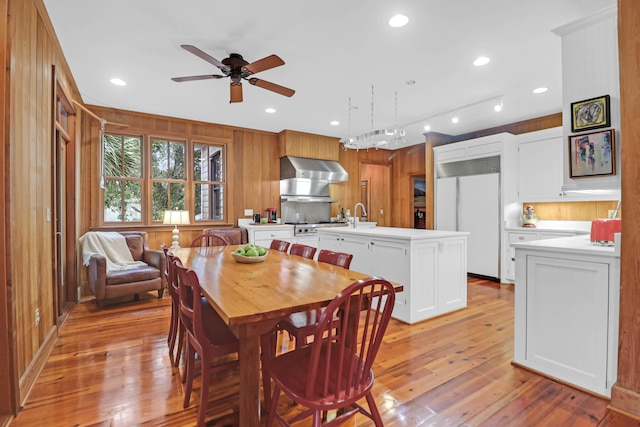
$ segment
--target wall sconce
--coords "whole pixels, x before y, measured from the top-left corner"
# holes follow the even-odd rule
[[[190,224],[189,211],[187,210],[166,210],[164,213],[164,219],[163,224],[174,225],[174,228],[172,232],[172,243],[171,248],[174,249],[180,248],[179,243],[179,234],[178,225],[183,225]]]

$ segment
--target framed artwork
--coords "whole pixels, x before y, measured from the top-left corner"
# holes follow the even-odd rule
[[[572,125],[572,132],[579,132],[587,130],[608,127],[610,126],[610,95],[603,96],[582,101],[571,103]]]
[[[615,129],[607,129],[590,133],[569,136],[570,178],[593,177],[611,175],[615,175]]]

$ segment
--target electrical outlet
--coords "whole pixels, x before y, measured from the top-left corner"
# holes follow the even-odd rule
[[[40,321],[40,313],[39,308],[36,308],[35,311],[35,322],[36,326],[39,325]]]
[[[380,215],[384,215],[384,213],[383,209],[380,209]]]

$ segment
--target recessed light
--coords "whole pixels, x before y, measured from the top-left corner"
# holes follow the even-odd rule
[[[413,85],[417,82],[414,80],[407,80],[405,83],[408,85]]]
[[[432,130],[431,129],[430,125],[425,125],[424,128],[424,130],[428,132],[428,131]]]
[[[453,117],[451,120],[452,123],[457,124],[459,122],[459,118],[457,117]]]
[[[265,112],[270,113],[274,113],[277,111],[273,108],[269,107],[270,108],[266,108],[265,111]]]
[[[482,56],[474,60],[473,63],[474,66],[483,66],[489,63],[490,62],[490,58]]]
[[[546,92],[549,89],[546,87],[539,87],[535,89],[534,88],[533,93],[538,94]]]
[[[125,86],[126,84],[127,83],[123,80],[119,78],[114,78],[110,79],[110,82],[115,85],[120,86]]]
[[[396,28],[405,26],[408,23],[409,19],[406,15],[398,14],[389,19],[389,24],[390,26]]]
[[[340,125],[340,122],[336,120],[334,120],[329,123],[333,126],[337,126]]]
[[[499,99],[497,103],[494,106],[494,111],[499,112],[501,112],[503,108],[503,103],[502,99]]]

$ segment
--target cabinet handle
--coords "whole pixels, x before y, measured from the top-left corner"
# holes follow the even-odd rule
[[[520,240],[524,240],[524,236],[519,236],[518,239]]]

